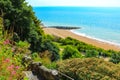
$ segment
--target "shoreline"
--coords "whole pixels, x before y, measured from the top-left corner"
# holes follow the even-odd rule
[[[114,43],[116,42],[109,41],[102,39],[89,36],[85,35],[81,33],[76,32],[73,30],[69,30],[74,34],[88,38],[98,41],[103,43],[107,43],[113,45],[120,47],[120,44],[118,43]]]
[[[51,28],[43,28],[44,32],[47,34],[54,35],[62,38],[71,37],[83,42],[88,43],[86,44],[90,44],[97,47],[107,50],[112,49],[110,50],[120,51],[120,46],[119,46],[116,44],[111,43],[104,41],[96,39],[82,35],[81,35],[77,33],[72,30],[61,29]]]

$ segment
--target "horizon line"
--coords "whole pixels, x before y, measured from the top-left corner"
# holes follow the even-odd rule
[[[98,7],[103,8],[101,7],[106,8],[120,8],[120,6],[31,6],[34,7]]]

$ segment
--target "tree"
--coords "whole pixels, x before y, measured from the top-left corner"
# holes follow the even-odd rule
[[[40,25],[41,25],[41,21],[37,19],[37,18],[34,13],[31,6],[28,5],[25,1],[26,0],[0,0],[0,15],[3,19],[3,26],[4,24],[3,31],[3,36],[5,33],[10,34],[11,34],[10,37],[11,35],[14,41],[22,40],[22,41],[26,40],[31,44],[30,49],[34,52],[38,52],[42,50],[40,50],[43,42],[41,41],[44,41],[44,34],[42,29]]]
[[[31,6],[27,6],[29,5],[24,1],[26,0],[1,0],[0,3],[0,11],[1,11],[0,13],[4,19],[4,30],[8,31],[8,33],[12,33],[13,36],[13,33],[17,33],[21,40],[26,40],[29,36],[30,31],[32,30],[36,31],[40,26],[40,22],[35,16]]]

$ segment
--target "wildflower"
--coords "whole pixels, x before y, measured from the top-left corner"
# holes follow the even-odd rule
[[[16,69],[19,69],[21,67],[17,66],[16,65]]]
[[[10,44],[10,41],[8,39],[4,41],[5,46],[6,44]]]
[[[10,61],[10,59],[8,58],[7,59],[6,58],[4,62],[6,63],[9,63]]]
[[[15,75],[16,73],[17,72],[13,70],[11,73],[11,75]]]
[[[11,65],[6,68],[11,71],[12,70],[14,69],[14,65]]]

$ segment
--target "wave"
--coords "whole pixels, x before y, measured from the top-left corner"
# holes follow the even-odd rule
[[[107,43],[112,45],[120,47],[120,43],[117,43],[115,42],[102,39],[93,37],[90,36],[85,34],[86,33],[81,33],[77,32],[74,30],[70,30],[71,32],[77,35],[78,35],[89,38],[90,39],[96,40],[103,43]]]

